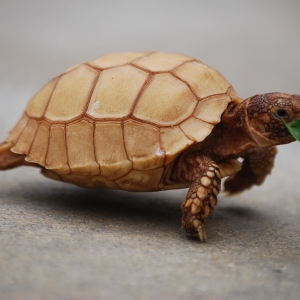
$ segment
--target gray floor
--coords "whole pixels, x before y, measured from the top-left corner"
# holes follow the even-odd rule
[[[300,299],[300,226],[299,143],[280,147],[275,169],[264,185],[234,198],[220,196],[218,206],[207,224],[209,243],[201,244],[198,239],[187,237],[180,228],[181,204],[187,190],[157,193],[136,194],[117,191],[87,190],[51,181],[40,176],[37,169],[25,168],[0,173],[0,299],[183,299]],[[299,94],[300,62],[300,33],[299,2],[290,0],[280,1],[157,1],[55,1],[11,1],[1,0],[0,5],[0,134],[2,139],[17,120],[30,96],[50,79],[71,65],[110,52],[125,51],[158,50],[187,54],[198,58],[218,69],[226,76],[243,98],[259,93],[278,91]]]

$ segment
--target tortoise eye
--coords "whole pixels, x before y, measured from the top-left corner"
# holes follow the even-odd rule
[[[282,109],[279,109],[276,113],[277,116],[281,118],[287,118],[288,116],[288,115],[286,111],[287,110]]]

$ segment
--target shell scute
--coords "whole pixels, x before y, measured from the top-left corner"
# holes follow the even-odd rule
[[[217,94],[226,93],[226,92],[230,86],[230,84],[219,72],[208,66],[200,62],[187,62],[175,70],[174,74],[189,84],[195,93],[199,98],[204,98],[213,95]]]
[[[227,94],[231,99],[234,103],[238,104],[242,102],[243,101],[242,99],[238,97],[237,93],[233,87],[232,86],[228,89]]]
[[[127,152],[128,157],[133,163],[133,169],[144,170],[158,168],[164,164],[164,154],[162,155],[158,154],[157,150],[161,148],[159,140],[159,130],[155,127],[148,124],[144,124],[139,122],[129,121],[124,123],[124,135],[125,145]]]
[[[35,137],[35,135],[39,125],[38,121],[33,119],[29,119],[26,125],[19,136],[16,142],[14,147],[10,150],[15,153],[20,154],[28,155],[31,145]]]
[[[62,75],[57,84],[54,90],[45,114],[46,118],[52,121],[69,121],[83,114],[86,105],[96,77],[98,73],[94,70],[84,65],[80,65],[79,67],[69,72]]]
[[[27,105],[25,112],[31,117],[40,118],[44,115],[46,109],[51,96],[59,78],[55,78],[49,82],[35,95],[33,96]]]
[[[48,148],[49,134],[49,126],[43,123],[40,123],[36,132],[35,137],[31,146],[30,151],[28,155],[25,159],[26,161],[40,164],[41,165],[45,165],[45,161]]]
[[[45,162],[45,167],[50,170],[59,174],[70,174],[71,170],[68,163],[67,151],[66,142],[66,130],[64,125],[51,125],[50,130],[48,148],[47,156]]]
[[[213,124],[216,124],[220,122],[222,113],[223,113],[226,108],[231,100],[229,96],[225,94],[221,94],[221,95],[212,96],[204,99],[200,101],[199,102],[194,112],[194,116],[199,119],[206,122]]]
[[[168,149],[166,150],[165,151],[166,155],[166,159],[165,163],[166,165],[172,162],[177,157],[180,152],[186,149],[191,145],[193,144],[193,141],[187,138],[185,134],[183,132],[179,127],[172,127],[170,128],[164,128],[160,130],[160,136],[162,149]]]
[[[200,142],[204,140],[211,132],[214,126],[214,125],[205,122],[198,119],[194,117],[192,117],[180,124],[180,127],[187,137],[197,142]]]
[[[138,100],[133,115],[136,118],[160,125],[176,125],[191,115],[197,103],[197,99],[185,83],[168,73],[155,75]]]
[[[148,77],[148,73],[128,65],[102,71],[99,78],[92,95],[91,100],[87,112],[88,115],[96,119],[107,118],[121,118],[127,116],[131,111],[134,102]]]
[[[62,180],[65,182],[72,183],[82,187],[89,188],[103,188],[120,189],[120,187],[115,181],[105,178],[100,175],[84,175],[76,174],[72,173],[74,174],[68,174],[64,175],[64,174],[60,175],[60,180]],[[50,173],[54,174],[55,175],[56,174],[50,171]]]
[[[95,175],[100,174],[99,166],[95,158],[93,136],[93,124],[83,119],[82,121],[66,126],[66,139],[67,145],[68,161],[71,169],[73,173],[79,174],[90,175]]]
[[[10,132],[9,136],[6,139],[7,142],[11,142],[15,143],[21,133],[27,124],[29,119],[27,115],[25,114],[23,114],[19,121],[17,123]]]
[[[110,68],[127,64],[133,61],[133,60],[143,56],[147,54],[147,52],[127,52],[123,53],[113,53],[105,55],[95,59],[88,62],[90,65],[101,69]]]
[[[99,123],[95,125],[95,152],[97,161],[101,167],[101,174],[105,177],[111,179],[115,179],[123,176],[129,172],[132,168],[132,162],[128,160],[123,140],[122,123],[110,123]]]
[[[154,52],[150,54],[142,57],[133,61],[132,63],[137,66],[146,70],[154,72],[170,71],[172,70],[184,62],[192,59],[191,57],[182,55],[166,53],[162,52]]]
[[[125,176],[121,178],[116,180],[116,182],[120,188],[121,188],[128,191],[151,191],[158,190],[159,181],[162,176],[164,169],[165,168],[156,168],[158,169],[150,170],[145,170],[142,172],[138,170],[133,170],[128,174]]]

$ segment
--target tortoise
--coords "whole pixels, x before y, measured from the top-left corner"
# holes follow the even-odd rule
[[[221,178],[227,177],[223,187],[228,194],[235,194],[262,183],[273,167],[276,151],[276,145],[289,143],[295,140],[284,124],[300,117],[300,96],[281,93],[271,93],[253,96],[244,101],[239,97],[230,83],[215,69],[192,57],[161,52],[110,53],[93,60],[73,66],[44,86],[29,102],[23,115],[0,147],[0,169],[4,170],[23,165],[39,165],[42,174],[49,178],[88,188],[106,188],[145,192],[189,188],[187,195],[182,205],[182,227],[188,234],[198,234],[201,241],[207,241],[204,225],[208,216],[213,213],[221,187]]]

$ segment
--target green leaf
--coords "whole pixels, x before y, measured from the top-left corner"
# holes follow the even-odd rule
[[[286,122],[282,119],[288,129],[291,134],[296,140],[300,141],[300,120],[296,119],[289,123],[285,123]]]

